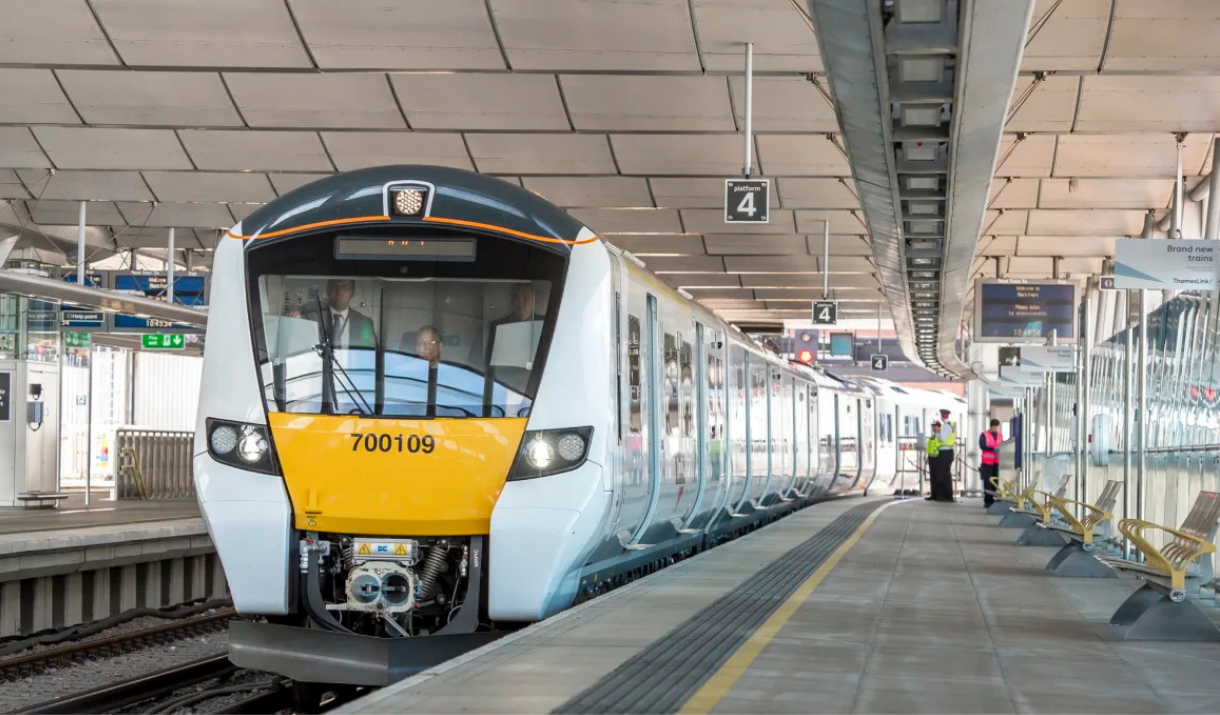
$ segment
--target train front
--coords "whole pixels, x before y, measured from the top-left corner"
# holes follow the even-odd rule
[[[269,621],[234,623],[230,656],[239,665],[282,673],[300,680],[378,685],[477,644],[486,631],[487,549],[493,511],[507,483],[580,470],[589,457],[592,426],[570,417],[563,428],[526,431],[553,340],[573,251],[596,240],[579,222],[532,194],[499,180],[448,168],[382,167],[336,175],[297,189],[258,210],[221,239],[216,252],[195,460],[198,496],[239,612]],[[402,646],[428,640],[427,650]]]

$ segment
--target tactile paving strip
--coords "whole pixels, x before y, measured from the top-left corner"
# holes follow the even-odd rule
[[[837,548],[844,543],[868,516],[888,501],[878,500],[853,507],[814,535],[768,565],[749,579],[690,618],[593,685],[551,712],[558,714],[615,713],[674,713]]]

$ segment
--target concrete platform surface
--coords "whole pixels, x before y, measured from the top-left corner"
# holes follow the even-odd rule
[[[1220,713],[1220,645],[1122,641],[1107,621],[1136,585],[1122,580],[1047,579],[1042,572],[1055,548],[1016,546],[1017,530],[998,528],[976,500],[940,505],[917,500],[890,504],[813,588],[799,591],[710,676],[681,712],[750,713]],[[766,528],[514,634],[484,648],[343,706],[338,713],[551,712],[634,657],[708,604],[749,580],[756,572],[861,501],[847,500],[816,505]]]
[[[0,507],[0,534],[18,534],[95,526],[133,524],[174,519],[198,518],[200,514],[197,502],[193,499],[166,501],[106,501],[95,498],[90,506],[84,506],[83,495],[74,495],[55,509],[48,508],[38,509],[18,507]]]

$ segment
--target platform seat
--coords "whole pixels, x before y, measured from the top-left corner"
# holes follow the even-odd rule
[[[58,507],[59,502],[68,499],[70,495],[64,493],[50,492],[27,492],[25,493],[20,493],[16,496],[16,500],[24,507],[29,508],[54,508]]]
[[[1212,581],[1214,575],[1211,555],[1217,550],[1213,543],[1220,517],[1220,492],[1200,492],[1190,512],[1180,527],[1176,529],[1137,519],[1123,519],[1118,526],[1118,531],[1131,542],[1143,557],[1143,562],[1112,556],[1095,555],[1095,558],[1121,575],[1140,579],[1145,583],[1119,607],[1110,620],[1111,625],[1127,627],[1126,639],[1159,640],[1220,641],[1220,630],[1208,615],[1201,610],[1197,602],[1202,596],[1201,585]],[[1151,531],[1162,531],[1170,538],[1166,544],[1158,548],[1148,540]]]
[[[1115,571],[1094,558],[1097,544],[1105,542],[1109,534],[1109,526],[1113,518],[1113,512],[1123,488],[1122,481],[1109,480],[1094,505],[1069,499],[1059,494],[1050,498],[1051,506],[1056,513],[1052,518],[1039,523],[1037,528],[1066,539],[1067,543],[1048,562],[1046,570],[1048,576],[1094,578],[1117,578]],[[1083,516],[1076,517],[1076,506],[1080,507]]]
[[[1040,523],[1053,521],[1054,506],[1052,500],[1057,497],[1063,497],[1072,478],[1070,474],[1062,477],[1054,493],[1047,492],[1035,489],[1031,486],[1025,490],[1023,504],[1011,508],[1010,513],[1000,522],[1000,526],[1024,526],[1024,530],[1018,538],[1017,544],[1027,546],[1063,546],[1068,540],[1057,531],[1049,531],[1039,528]]]
[[[1021,490],[1017,482],[1001,479],[997,476],[993,476],[988,479],[993,486],[994,501],[988,509],[989,514],[1000,516],[1006,515],[1012,505],[1017,503]]]

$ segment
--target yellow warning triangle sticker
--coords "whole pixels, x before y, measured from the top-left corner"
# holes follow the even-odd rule
[[[363,555],[370,555],[370,550],[368,543],[360,543],[358,549],[358,554]]]
[[[401,544],[397,544],[395,550],[395,555],[404,556],[408,554],[405,548],[405,545]]]

